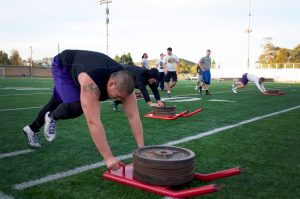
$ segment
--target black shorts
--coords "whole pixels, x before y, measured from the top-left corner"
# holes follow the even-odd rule
[[[171,78],[173,80],[171,81],[177,82],[177,75],[176,71],[167,71],[167,75],[165,77],[165,82],[170,82]]]

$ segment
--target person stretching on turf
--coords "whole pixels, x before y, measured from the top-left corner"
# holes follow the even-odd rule
[[[234,84],[232,86],[232,91],[235,93],[237,93],[237,90],[240,89],[245,88],[247,85],[249,81],[253,82],[256,86],[262,93],[266,93],[267,91],[264,86],[263,83],[265,80],[266,79],[262,77],[258,77],[252,74],[246,73],[242,76],[241,82],[234,82]]]
[[[44,133],[46,140],[52,142],[56,137],[56,124],[58,120],[71,119],[79,116],[84,113],[89,130],[94,143],[105,161],[108,168],[114,170],[120,168],[119,160],[114,157],[107,142],[105,130],[101,122],[100,113],[101,108],[99,101],[104,101],[108,99],[115,99],[122,100],[124,106],[124,110],[129,122],[134,137],[138,147],[144,146],[143,130],[138,110],[136,98],[133,92],[135,86],[135,82],[129,73],[124,70],[123,66],[104,54],[96,52],[79,50],[66,50],[55,56],[52,66],[52,72],[54,83],[54,87],[53,94],[49,102],[42,108],[37,117],[31,124],[23,128],[23,132],[26,136],[31,147],[41,147],[38,141],[38,133],[40,128],[44,125]]]

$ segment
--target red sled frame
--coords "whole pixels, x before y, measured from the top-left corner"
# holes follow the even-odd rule
[[[189,110],[187,110],[175,115],[176,116],[157,116],[153,115],[153,113],[151,112],[144,115],[144,117],[149,118],[155,119],[170,120],[174,120],[180,117],[189,117],[198,113],[204,110],[204,108],[199,108],[201,109],[198,109],[190,113],[187,111]]]
[[[186,190],[182,190],[178,191],[172,190],[171,187],[165,186],[160,186],[147,184],[134,180],[132,176],[133,164],[129,164],[125,166],[124,163],[121,163],[122,168],[116,171],[112,171],[108,170],[103,175],[103,177],[109,180],[129,186],[146,191],[154,193],[160,195],[168,197],[177,198],[186,198],[191,197],[213,193],[217,191],[222,188],[222,186],[213,184],[198,187],[190,188]],[[194,180],[209,181],[218,179],[232,176],[240,174],[242,172],[240,168],[236,167],[237,168],[233,168],[209,174],[205,174],[195,173],[194,176]]]
[[[264,93],[264,95],[271,96],[278,96],[283,95],[288,93],[286,92],[280,92],[276,94],[268,93]]]

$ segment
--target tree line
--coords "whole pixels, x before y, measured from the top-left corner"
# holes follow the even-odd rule
[[[10,54],[12,55],[8,56],[8,55],[5,51],[1,50],[0,51],[0,65],[19,65],[17,66],[26,65],[30,65],[28,64],[32,63],[33,67],[38,67],[45,66],[49,65],[48,61],[52,60],[52,58],[48,58],[46,57],[42,59],[44,60],[39,61],[35,61],[31,60],[31,58],[26,59],[22,59],[18,51],[19,50],[13,49]]]
[[[261,64],[272,64],[291,63],[300,63],[300,44],[297,45],[297,46],[292,49],[284,48],[277,46],[274,45],[271,37],[267,37],[265,38],[264,39],[264,43],[262,44],[263,52],[259,57],[257,62]]]

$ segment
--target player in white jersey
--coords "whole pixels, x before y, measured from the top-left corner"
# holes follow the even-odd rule
[[[262,77],[258,77],[252,74],[246,73],[242,76],[241,82],[235,82],[232,86],[232,91],[235,93],[237,93],[237,90],[242,88],[246,87],[249,81],[253,82],[262,93],[266,93],[267,91],[264,86],[263,83],[265,80],[266,79]]]
[[[171,88],[175,87],[177,80],[176,65],[176,63],[178,68],[178,72],[179,74],[180,67],[179,58],[178,60],[177,56],[172,53],[172,49],[170,46],[167,50],[167,55],[165,55],[164,60],[164,69],[166,86],[168,97],[171,97]],[[172,83],[170,86],[170,82],[172,79]]]

